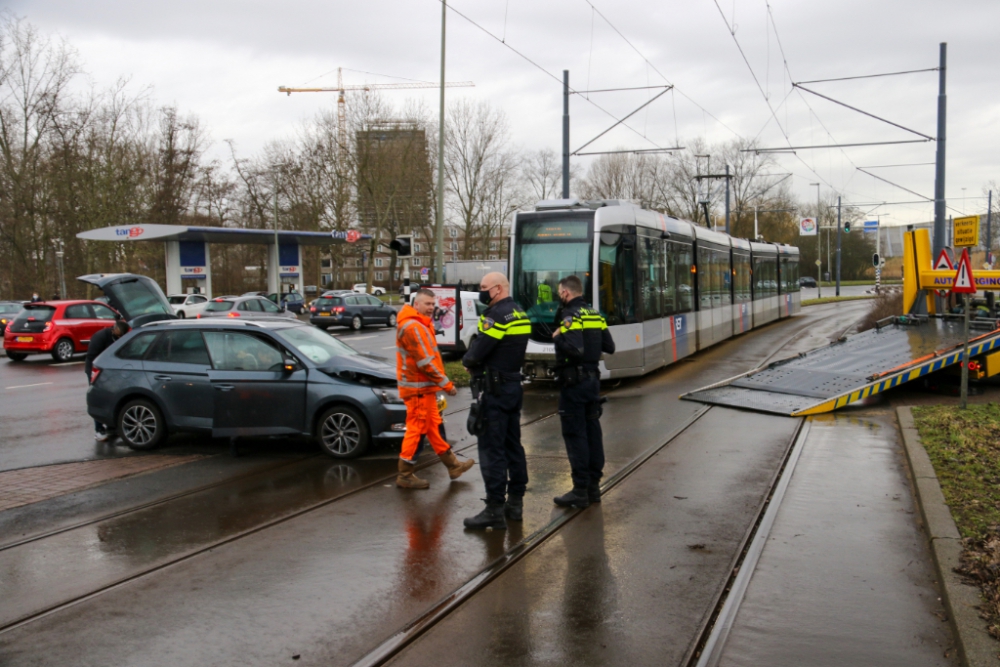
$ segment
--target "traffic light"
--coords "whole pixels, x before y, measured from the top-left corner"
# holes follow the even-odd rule
[[[850,232],[850,223],[849,221],[845,221],[843,226],[843,230],[845,234]]]
[[[398,235],[389,245],[390,249],[396,251],[398,257],[411,257],[412,253],[413,239],[412,235]]]
[[[872,262],[874,267],[879,267],[880,265],[880,257],[878,253],[874,253],[873,256]]]

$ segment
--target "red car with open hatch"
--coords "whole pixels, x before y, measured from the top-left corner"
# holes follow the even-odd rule
[[[22,361],[30,354],[50,353],[56,361],[64,362],[70,360],[74,354],[86,352],[90,340],[99,330],[114,325],[116,312],[101,302],[85,300],[62,300],[24,304],[23,309],[8,325],[4,334],[3,346],[8,358],[13,361]]]

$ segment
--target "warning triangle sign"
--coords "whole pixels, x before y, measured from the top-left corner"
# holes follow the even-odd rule
[[[977,291],[975,286],[971,263],[968,253],[968,249],[964,248],[958,264],[958,269],[955,276],[954,283],[951,291],[954,293],[966,293],[973,294]]]
[[[942,249],[938,258],[934,266],[934,270],[956,270],[949,255],[946,249]]]

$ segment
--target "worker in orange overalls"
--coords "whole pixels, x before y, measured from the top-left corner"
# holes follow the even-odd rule
[[[406,429],[401,450],[396,485],[401,488],[418,489],[429,489],[429,483],[415,475],[416,451],[422,436],[426,435],[432,447],[448,470],[451,479],[457,479],[475,464],[474,460],[459,461],[439,432],[442,419],[437,407],[436,394],[441,389],[453,397],[458,392],[445,374],[444,365],[438,348],[431,318],[435,305],[435,294],[429,290],[420,288],[415,294],[412,305],[404,305],[397,318],[397,378],[400,397],[406,402],[407,414]]]

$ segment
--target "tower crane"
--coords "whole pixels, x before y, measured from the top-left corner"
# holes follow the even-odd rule
[[[350,85],[346,86],[343,83],[342,68],[337,69],[337,87],[293,87],[279,86],[278,92],[288,94],[306,92],[338,92],[338,139],[341,151],[346,144],[346,110],[345,91],[352,91],[391,90],[438,88],[440,84],[428,82]],[[444,87],[474,87],[475,83],[468,81],[462,82],[445,82]]]

